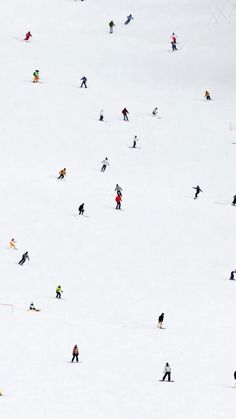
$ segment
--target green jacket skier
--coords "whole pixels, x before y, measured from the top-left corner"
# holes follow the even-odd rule
[[[110,31],[110,33],[113,33],[113,27],[116,26],[113,21],[114,20],[110,21],[109,25]]]
[[[39,71],[37,70],[35,70],[33,74],[34,78],[33,82],[35,83],[39,81]]]

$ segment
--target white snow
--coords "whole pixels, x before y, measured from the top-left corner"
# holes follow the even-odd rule
[[[1,0],[0,5],[0,40],[1,44],[0,93],[0,172],[1,196],[0,303],[14,304],[14,308],[0,305],[1,334],[0,353],[0,419],[56,419],[60,418],[105,419],[230,419],[235,417],[236,401],[233,373],[236,369],[236,282],[228,280],[230,271],[236,268],[235,240],[236,234],[236,209],[230,205],[236,191],[235,162],[235,131],[229,131],[229,123],[236,120],[235,95],[236,54],[235,39],[236,10],[229,1],[203,0],[77,0]],[[117,182],[123,189],[122,211],[115,211],[115,186]],[[165,362],[171,363],[173,383],[160,383]],[[80,351],[80,364],[70,364],[72,348],[76,343]],[[170,37],[173,31],[178,35],[178,52],[170,52]],[[156,328],[158,315],[165,312],[164,331]],[[64,292],[62,301],[55,300],[55,288],[60,284]],[[40,84],[31,83],[34,69],[40,70]],[[18,262],[26,250],[31,260],[21,267]],[[57,180],[58,171],[67,167],[67,177],[62,181]],[[203,192],[196,201],[192,187],[199,184]],[[129,122],[123,122],[121,111],[125,106],[129,111]],[[42,312],[33,314],[27,310],[32,301]],[[80,89],[80,78],[86,75],[89,89]],[[140,149],[130,149],[134,135],[138,136]],[[107,156],[111,164],[101,173],[101,162]],[[14,236],[18,250],[8,249],[8,242]],[[78,216],[78,206],[84,202],[86,216]],[[210,91],[213,100],[207,103],[203,97],[206,89]],[[28,44],[22,40],[29,29],[33,36]],[[123,22],[131,12],[134,18],[126,27]],[[157,105],[161,120],[150,115]],[[113,19],[116,26],[110,35],[108,22]],[[105,122],[97,121],[103,108]]]

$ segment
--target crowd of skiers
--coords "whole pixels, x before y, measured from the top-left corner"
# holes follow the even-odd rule
[[[115,189],[116,195],[115,199],[116,203],[116,209],[121,210],[122,194],[122,188],[117,183]],[[171,369],[169,363],[166,363],[164,368],[162,381],[166,380],[171,381]],[[72,352],[72,357],[71,362],[79,362],[79,350],[77,345],[74,345]],[[177,51],[177,35],[173,32],[171,36],[171,43],[172,51]],[[18,264],[23,266],[25,262],[30,260],[27,250],[22,256]],[[158,326],[160,329],[164,329],[163,325],[164,319],[164,313],[162,313],[158,318]],[[126,107],[122,110],[123,120],[125,121],[129,121],[129,112]],[[101,172],[105,172],[109,163],[107,156],[102,162]],[[59,284],[56,288],[56,299],[61,299],[63,291]],[[36,69],[33,73],[33,83],[39,83],[39,70]],[[64,168],[59,171],[58,179],[63,180],[66,176],[66,168]],[[199,193],[203,192],[199,185],[192,188],[195,189],[194,199],[198,198]],[[87,88],[87,80],[86,76],[82,76],[80,88]],[[16,246],[16,242],[13,237],[8,244],[11,249],[17,250]],[[112,19],[109,23],[109,31],[112,35],[115,26],[116,26]],[[136,134],[133,139],[132,148],[136,148],[139,140]],[[78,208],[79,215],[84,215],[84,202]],[[127,25],[134,19],[131,13],[123,24]],[[25,36],[24,41],[28,42],[32,36],[31,32],[29,30]],[[29,311],[41,311],[35,307],[33,302],[29,305]],[[211,100],[210,93],[206,90],[204,95],[207,101]],[[99,121],[104,121],[104,111],[100,110]],[[158,108],[155,107],[152,112],[152,116],[158,116]],[[236,270],[230,272],[230,280],[234,280],[234,277]],[[236,195],[233,196],[232,206],[236,206]],[[233,375],[236,382],[236,370]]]

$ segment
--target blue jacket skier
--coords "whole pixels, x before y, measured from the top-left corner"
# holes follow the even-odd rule
[[[127,21],[126,19],[125,25],[129,24],[131,20],[133,20],[134,19],[131,13],[128,17],[127,15]]]

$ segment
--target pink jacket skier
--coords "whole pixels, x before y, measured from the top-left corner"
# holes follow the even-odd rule
[[[30,32],[30,31],[26,33],[24,40],[27,41],[31,38],[29,37],[32,37],[31,33]]]

